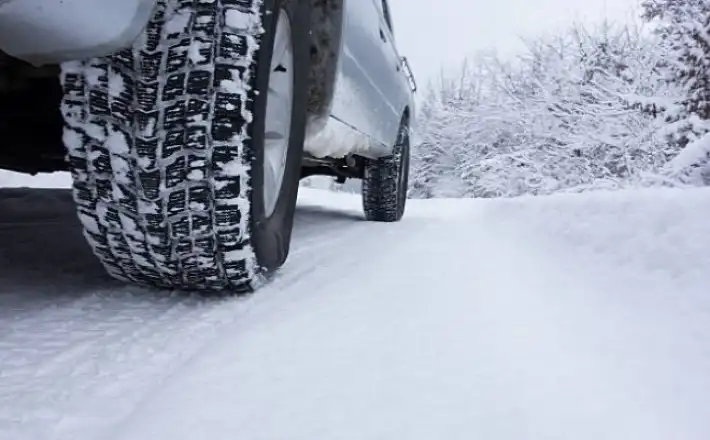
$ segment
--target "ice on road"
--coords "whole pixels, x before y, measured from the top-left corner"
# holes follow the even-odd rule
[[[142,290],[110,281],[93,260],[81,238],[68,193],[61,190],[4,189],[0,197],[0,439],[240,440],[373,439],[707,440],[710,433],[710,190],[649,190],[489,201],[468,200],[414,201],[400,224],[364,223],[357,197],[310,190],[301,192],[291,259],[271,284],[249,298],[220,300]]]

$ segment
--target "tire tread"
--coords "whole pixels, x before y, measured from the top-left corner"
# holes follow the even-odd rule
[[[406,202],[407,182],[404,183],[405,188],[400,188],[400,172],[406,172],[402,167],[402,162],[406,161],[403,166],[408,166],[409,140],[406,124],[401,127],[392,155],[373,160],[367,160],[362,185],[362,193],[363,205],[366,219],[370,221],[385,222],[398,222],[403,216]]]
[[[62,64],[64,137],[74,181],[73,192],[87,240],[112,277],[158,288],[250,292],[260,274],[250,240],[250,132],[253,76],[260,32],[261,0],[159,0],[150,23],[133,47],[105,57]],[[245,29],[230,28],[225,18],[237,14]]]

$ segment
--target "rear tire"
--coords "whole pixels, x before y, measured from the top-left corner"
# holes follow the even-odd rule
[[[374,160],[366,160],[362,189],[362,194],[365,216],[367,220],[381,222],[396,222],[402,219],[405,212],[407,197],[410,159],[410,146],[408,121],[405,116],[402,121],[392,155]]]
[[[64,136],[74,181],[74,196],[87,239],[111,276],[142,285],[175,289],[229,291],[241,293],[252,291],[267,273],[282,265],[288,254],[300,172],[306,116],[308,64],[308,2],[286,0],[159,0],[150,23],[133,47],[105,57],[62,65]],[[267,100],[273,71],[294,76],[282,181],[270,214],[265,208],[265,140]],[[277,24],[282,13],[289,19],[292,48],[292,73],[282,67],[274,71],[271,65]]]

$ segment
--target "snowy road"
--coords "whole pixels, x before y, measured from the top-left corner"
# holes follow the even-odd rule
[[[710,438],[710,211],[710,191],[651,191],[496,201],[415,201],[402,224],[369,224],[362,221],[357,198],[314,191],[302,192],[291,259],[272,284],[248,299],[209,300],[140,290],[107,280],[82,241],[69,196],[62,190],[0,190],[0,440],[287,439],[395,439],[578,440],[582,439],[705,440]]]

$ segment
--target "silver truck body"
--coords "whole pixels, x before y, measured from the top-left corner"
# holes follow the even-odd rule
[[[324,97],[326,113],[309,118],[305,148],[307,153],[317,158],[332,157],[338,158],[353,154],[374,158],[390,154],[405,111],[413,119],[414,106],[411,82],[402,59],[397,51],[388,15],[386,0],[336,0],[342,10],[338,52],[335,57],[334,85],[322,88],[331,91]],[[10,55],[37,65],[50,64],[105,55],[131,45],[143,29],[150,17],[156,0],[0,0],[0,50]]]
[[[0,50],[36,65],[49,64],[107,54],[130,45],[147,23],[155,5],[156,0],[0,0]]]

